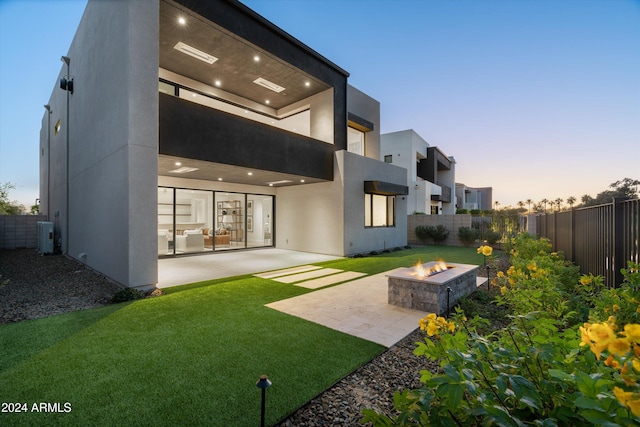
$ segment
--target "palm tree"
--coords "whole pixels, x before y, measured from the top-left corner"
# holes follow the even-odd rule
[[[572,196],[570,196],[567,200],[567,202],[569,205],[572,210],[573,205],[576,201],[576,198]]]
[[[544,212],[546,215],[546,204],[549,203],[549,200],[545,198],[541,200],[541,204],[542,202],[544,206]]]
[[[556,205],[557,203],[558,211],[560,211],[561,205],[563,201],[563,199],[561,198],[557,198],[555,201]]]
[[[528,213],[532,212],[531,211],[531,205],[533,202],[533,200],[531,199],[527,199],[526,202],[528,206]]]
[[[495,207],[495,210],[497,210],[500,203],[499,201],[495,201],[494,203]]]
[[[520,201],[518,201],[517,204],[520,209],[524,209],[524,202]]]

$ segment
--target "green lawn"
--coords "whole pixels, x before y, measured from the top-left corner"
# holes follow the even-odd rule
[[[238,426],[259,425],[260,392],[254,384],[261,374],[267,374],[274,384],[267,392],[267,424],[273,424],[340,379],[384,350],[382,346],[264,307],[267,303],[306,293],[307,289],[249,276],[244,276],[171,288],[164,296],[30,321],[0,326],[0,402],[26,403],[30,412],[34,403],[71,404],[71,411],[66,413],[0,413],[0,425],[195,425]],[[482,257],[472,248],[425,247],[371,257],[324,262],[320,265],[371,274],[438,258],[454,262],[482,264]]]

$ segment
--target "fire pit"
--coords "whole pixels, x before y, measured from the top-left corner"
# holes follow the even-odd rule
[[[447,310],[447,295],[449,298],[449,305],[453,306],[459,299],[477,290],[477,280],[478,266],[454,263],[447,263],[440,261],[434,261],[423,264],[418,263],[414,268],[407,268],[395,270],[388,275],[388,303],[399,306],[443,315]]]

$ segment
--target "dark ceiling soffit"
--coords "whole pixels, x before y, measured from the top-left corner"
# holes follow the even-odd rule
[[[345,78],[351,76],[348,72],[337,65],[282,29],[277,26],[273,23],[260,15],[245,5],[236,0],[213,0],[228,4],[257,22],[266,27],[283,38],[316,58],[344,76]],[[198,3],[202,3],[202,0],[173,0],[177,3],[200,14],[203,12],[197,7]],[[205,18],[210,19],[206,15]]]
[[[398,195],[408,195],[408,188],[407,186],[390,183],[381,181],[364,181],[364,193],[383,195],[391,196]]]
[[[354,127],[360,130],[365,132],[369,132],[374,130],[374,124],[371,122],[367,121],[367,120],[349,112],[348,115],[348,121],[349,121],[356,125]]]

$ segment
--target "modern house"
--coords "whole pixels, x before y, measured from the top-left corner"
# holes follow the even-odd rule
[[[123,285],[142,288],[156,285],[158,258],[252,248],[272,247],[340,256],[406,245],[407,177],[404,167],[380,161],[380,107],[377,101],[348,85],[348,73],[236,0],[145,0],[116,2],[89,0],[49,101],[42,121],[40,159],[41,209],[55,225],[56,245],[65,253]]]
[[[407,214],[418,212],[426,214],[456,214],[456,202],[453,190],[455,186],[455,159],[451,156],[447,156],[437,147],[432,147],[418,134],[411,129],[381,135],[382,157],[386,163],[397,165],[406,169],[409,192],[407,199]]]
[[[492,200],[492,187],[482,187],[476,188],[468,187],[464,184],[460,183],[455,183],[455,192],[458,208],[470,210],[489,210],[493,209]]]

